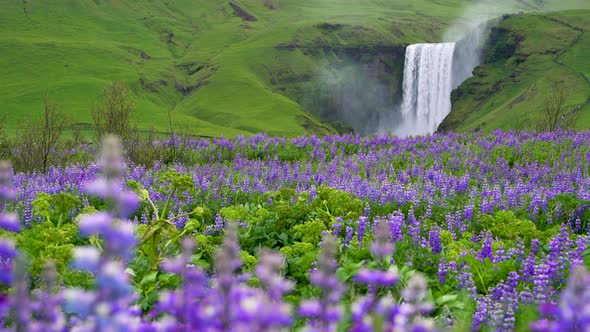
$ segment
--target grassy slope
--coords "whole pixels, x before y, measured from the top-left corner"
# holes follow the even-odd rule
[[[8,129],[13,130],[26,116],[40,114],[43,94],[48,93],[78,123],[90,125],[90,110],[104,86],[112,80],[123,80],[131,87],[136,97],[137,109],[136,118],[144,129],[168,130],[167,113],[170,109],[175,122],[189,125],[200,134],[212,136],[246,134],[262,131],[279,135],[294,135],[306,132],[324,133],[332,130],[304,111],[301,106],[285,95],[292,96],[289,83],[299,78],[312,79],[323,69],[318,57],[309,56],[302,49],[353,47],[361,49],[440,40],[446,26],[461,14],[465,5],[474,1],[464,0],[273,0],[277,6],[273,11],[264,7],[261,0],[240,0],[236,2],[257,18],[257,22],[247,22],[236,16],[226,0],[116,0],[62,0],[34,1],[6,0],[0,2],[0,60],[3,83],[0,87],[0,115],[8,115]],[[345,24],[343,31],[326,33],[316,26],[323,22]],[[296,50],[277,49],[277,45],[298,45]],[[187,93],[181,93],[184,87],[188,88]],[[271,84],[278,81],[286,84]]]
[[[325,43],[340,46],[395,45],[439,40],[445,26],[460,14],[464,0],[275,0],[279,7],[273,11],[263,7],[261,0],[242,0],[237,3],[258,18],[257,22],[246,22],[236,16],[225,0],[150,0],[72,0],[32,1],[6,0],[0,2],[0,59],[3,83],[0,87],[0,115],[8,114],[8,130],[14,129],[25,117],[40,113],[43,93],[48,93],[77,123],[90,124],[90,110],[104,86],[113,79],[128,82],[137,98],[137,118],[144,129],[167,130],[167,111],[171,110],[175,122],[189,124],[203,135],[232,135],[266,131],[271,134],[292,135],[308,132],[322,133],[331,130],[303,111],[301,106],[278,92],[270,82],[279,75],[311,77],[320,70],[319,62],[300,51],[279,50],[274,46],[293,42],[314,47]],[[323,22],[346,24],[367,28],[329,39],[313,26]],[[185,95],[175,87],[198,87]]]
[[[590,39],[587,31],[590,27],[590,11],[582,10],[575,10],[536,15],[523,15],[512,17],[500,23],[499,28],[506,30],[498,45],[516,43],[516,52],[508,58],[490,62],[478,68],[474,77],[466,82],[455,92],[453,110],[441,127],[442,130],[455,130],[464,131],[478,128],[487,131],[497,128],[510,129],[528,128],[538,120],[542,113],[545,97],[552,91],[553,81],[563,86],[567,93],[567,107],[571,109],[582,106],[578,123],[579,128],[590,128],[590,81],[585,80],[583,74],[588,78],[590,71]]]

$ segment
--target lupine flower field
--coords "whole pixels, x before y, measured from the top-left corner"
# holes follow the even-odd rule
[[[44,173],[15,174],[8,161],[0,163],[0,241],[1,269],[0,324],[5,331],[477,331],[590,331],[590,210],[590,132],[523,133],[498,131],[490,134],[451,134],[414,138],[344,136],[281,138],[263,136],[191,141],[189,150],[177,164],[155,163],[151,168],[130,163],[115,136],[105,139],[101,147],[83,146],[67,153],[77,156],[78,163]],[[153,144],[174,144],[170,139]]]

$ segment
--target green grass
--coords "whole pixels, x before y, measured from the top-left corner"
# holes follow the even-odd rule
[[[590,128],[590,83],[582,77],[590,72],[590,38],[585,30],[582,35],[577,29],[590,30],[590,11],[578,10],[536,15],[521,15],[512,17],[500,23],[498,28],[505,29],[505,38],[517,44],[516,51],[512,57],[489,62],[478,68],[476,76],[465,82],[455,93],[455,100],[453,110],[441,127],[445,130],[469,131],[476,128],[488,131],[498,128],[507,129],[521,129],[528,128],[541,118],[546,97],[552,92],[554,82],[563,87],[567,95],[566,108],[571,109],[581,106],[577,127],[582,128]],[[501,45],[507,40],[501,39],[498,44]]]
[[[0,56],[2,84],[0,88],[0,116],[7,115],[7,127],[10,133],[27,118],[41,113],[43,96],[46,92],[69,115],[73,122],[90,126],[92,109],[104,87],[111,81],[122,80],[131,88],[137,104],[135,118],[143,129],[168,130],[168,111],[172,114],[174,122],[191,126],[197,134],[208,136],[230,136],[264,131],[272,135],[322,134],[335,130],[306,111],[301,102],[307,92],[313,91],[327,59],[340,60],[336,50],[347,48],[369,53],[377,47],[400,47],[411,43],[440,41],[447,26],[459,17],[470,0],[275,0],[277,9],[264,8],[262,0],[241,0],[236,2],[257,18],[257,22],[247,22],[236,16],[226,0],[150,0],[67,0],[35,1],[5,0],[0,2]],[[579,46],[562,59],[581,71],[589,71],[583,60],[588,46]],[[320,23],[341,24],[341,28],[334,31],[317,27]],[[185,96],[175,86],[200,87]],[[547,6],[557,10],[562,1],[551,1]],[[584,0],[571,0],[570,5],[588,5]],[[296,49],[279,49],[278,45],[295,45]],[[574,18],[580,22],[586,19],[582,13]],[[509,94],[514,95],[525,90],[519,88]]]

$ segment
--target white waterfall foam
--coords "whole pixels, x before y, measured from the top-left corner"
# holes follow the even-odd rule
[[[403,83],[403,100],[401,108],[402,118],[396,133],[403,136],[414,135],[422,135],[434,133],[439,125],[451,111],[451,93],[453,89],[453,59],[455,48],[455,43],[439,43],[437,44],[417,44],[409,46],[406,50],[406,54]]]

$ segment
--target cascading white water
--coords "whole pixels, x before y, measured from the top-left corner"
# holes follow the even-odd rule
[[[439,125],[451,111],[451,93],[453,89],[453,60],[456,43],[439,43],[437,44],[420,44],[410,45],[406,50],[406,54],[403,83],[403,100],[401,108],[402,120],[398,127],[397,134],[406,136],[411,135],[422,135],[434,133]]]

